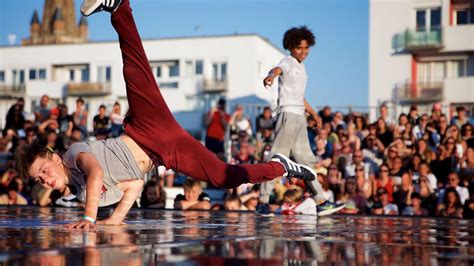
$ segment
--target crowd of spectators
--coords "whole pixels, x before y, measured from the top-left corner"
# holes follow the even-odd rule
[[[474,151],[473,120],[465,108],[460,106],[451,114],[443,113],[440,104],[434,104],[431,113],[418,113],[418,106],[411,106],[410,111],[399,115],[397,120],[393,119],[386,105],[379,106],[379,118],[370,122],[365,114],[334,112],[328,105],[318,112],[323,126],[317,129],[315,118],[308,116],[308,138],[315,157],[315,169],[327,200],[338,203],[346,203],[346,207],[340,212],[355,214],[429,216],[472,218],[474,209]],[[92,132],[87,130],[88,113],[83,99],[77,99],[75,111],[71,112],[66,105],[60,104],[53,107],[48,96],[44,95],[32,114],[25,112],[23,99],[19,99],[8,111],[0,140],[0,204],[81,207],[82,203],[64,191],[53,191],[18,177],[14,169],[13,151],[19,144],[37,142],[59,153],[64,152],[73,143],[90,139],[101,140],[122,134],[124,117],[119,103],[109,106],[101,105],[93,119]],[[234,164],[251,164],[269,160],[274,132],[275,120],[269,107],[265,107],[254,122],[246,114],[242,105],[234,106],[231,114],[226,114],[225,101],[221,100],[216,107],[209,111],[204,120],[207,127],[206,146],[222,159]],[[177,196],[174,203],[175,209],[254,210],[258,204],[259,185],[245,184],[235,189],[226,191],[222,204],[213,203],[200,184],[189,177],[182,185],[184,193]],[[144,208],[165,208],[166,196],[165,187],[176,186],[175,171],[161,167],[152,171],[151,177],[146,183],[137,205]],[[291,184],[283,177],[275,187],[270,203],[277,212],[291,214],[295,208],[301,208],[311,197],[304,183]]]

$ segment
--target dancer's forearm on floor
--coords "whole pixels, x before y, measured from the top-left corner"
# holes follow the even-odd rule
[[[109,219],[115,223],[115,224],[119,224],[122,222],[129,211],[138,197],[143,185],[143,181],[141,184],[135,183],[133,183],[137,181],[132,181],[126,188],[124,191],[124,194],[117,207]]]
[[[77,157],[77,162],[79,167],[83,170],[87,177],[86,184],[86,192],[87,190],[85,209],[84,215],[96,220],[101,191],[103,183],[103,171],[98,161],[92,154],[88,153],[80,153]]]

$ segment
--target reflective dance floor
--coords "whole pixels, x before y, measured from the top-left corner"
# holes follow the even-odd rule
[[[78,219],[82,214],[81,210],[64,208],[0,207],[0,265],[165,265],[169,264],[192,265],[323,265],[331,264],[358,265],[402,264],[407,265],[474,265],[474,221],[468,220],[346,216],[338,215],[317,219],[311,216],[277,216],[273,218],[263,218],[249,212],[222,212],[155,210],[133,210],[128,214],[126,226],[100,226],[90,231],[65,229],[64,224]],[[99,216],[105,217],[111,210],[101,210]]]

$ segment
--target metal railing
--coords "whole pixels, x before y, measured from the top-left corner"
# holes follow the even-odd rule
[[[26,87],[25,84],[14,85],[10,85],[0,84],[0,97],[5,98],[13,98],[24,97]]]
[[[408,82],[404,82],[396,85],[393,92],[393,98],[394,102],[407,103],[426,103],[435,102],[443,100],[443,82],[422,82],[416,83]]]
[[[66,86],[68,96],[103,96],[107,95],[111,93],[111,88],[110,83],[68,83]]]
[[[227,91],[228,89],[228,80],[220,80],[208,79],[204,79],[203,88],[203,92],[213,92],[217,93]]]
[[[423,31],[413,30],[408,29],[403,32],[395,35],[392,42],[392,48],[397,51],[401,51],[405,50],[410,51],[424,49],[438,49],[443,46],[442,39],[442,30],[440,29]]]

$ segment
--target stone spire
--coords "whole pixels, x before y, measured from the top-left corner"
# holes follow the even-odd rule
[[[33,15],[31,26],[31,35],[29,38],[22,40],[24,45],[46,44],[65,43],[80,43],[87,42],[87,34],[88,30],[87,25],[76,24],[76,13],[74,0],[45,0],[44,5],[42,22],[40,22],[37,13]],[[39,23],[39,31],[37,34],[33,34],[33,20]]]

